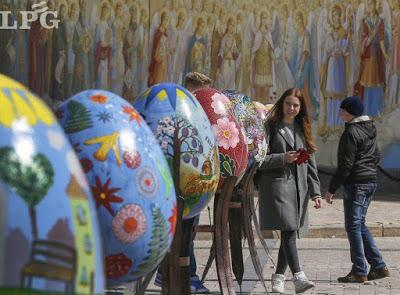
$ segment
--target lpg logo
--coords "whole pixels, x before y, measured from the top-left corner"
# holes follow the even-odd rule
[[[41,26],[47,29],[58,28],[60,20],[57,19],[58,15],[57,11],[48,11],[49,8],[47,6],[46,1],[42,1],[42,2],[32,5],[32,11],[19,11],[21,18],[21,22],[19,25],[16,19],[13,23],[10,23],[11,18],[12,14],[11,11],[0,11],[0,30],[20,29],[27,30],[31,28],[31,23],[39,20]]]

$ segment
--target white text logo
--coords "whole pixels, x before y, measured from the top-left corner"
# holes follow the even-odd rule
[[[15,19],[11,24],[12,15],[11,11],[0,11],[0,29],[20,29],[27,30],[31,28],[31,23],[39,20],[41,26],[47,29],[57,28],[60,21],[57,19],[58,15],[57,11],[49,11],[45,0],[41,2],[32,5],[32,11],[19,11],[21,23],[19,24]]]

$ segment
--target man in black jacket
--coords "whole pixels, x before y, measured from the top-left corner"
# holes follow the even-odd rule
[[[338,282],[364,282],[389,276],[389,272],[379,250],[374,241],[373,237],[366,226],[365,221],[368,207],[375,192],[377,187],[377,168],[380,158],[376,137],[377,133],[374,123],[368,116],[363,116],[364,107],[362,101],[357,97],[348,97],[341,102],[340,111],[340,115],[345,123],[345,129],[339,141],[338,154],[338,163],[336,173],[332,178],[330,184],[326,197],[327,202],[332,204],[333,194],[343,183],[344,187],[344,194],[343,199],[345,218],[345,226],[350,246],[351,259],[353,264],[352,269],[348,275],[338,278]],[[371,269],[369,273],[366,261],[371,265]]]

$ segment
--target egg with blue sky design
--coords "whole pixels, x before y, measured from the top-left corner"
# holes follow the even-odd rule
[[[115,94],[101,90],[88,90],[77,94],[61,104],[57,110],[59,120],[77,153],[87,176],[97,208],[103,241],[107,286],[110,287],[138,280],[157,267],[169,249],[175,231],[176,219],[176,196],[168,164],[150,129],[137,111],[126,101]]]
[[[133,105],[143,116],[155,135],[166,157],[173,175],[177,192],[184,200],[183,218],[191,218],[199,214],[215,194],[219,180],[218,146],[209,121],[203,109],[195,97],[185,88],[172,83],[162,83],[153,86],[142,94],[134,101]]]
[[[101,242],[95,205],[78,159],[52,112],[45,103],[20,84],[0,74],[0,294],[64,294],[68,292],[76,294],[102,294],[105,284]]]

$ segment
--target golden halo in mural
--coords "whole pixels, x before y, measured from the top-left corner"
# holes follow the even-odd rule
[[[298,17],[300,17],[302,21],[304,26],[308,25],[307,24],[307,19],[305,10],[301,8],[297,8],[294,12],[294,20]]]
[[[340,18],[340,24],[343,23],[344,15],[344,9],[341,3],[336,3],[332,5],[329,11],[329,23],[330,25],[334,25],[333,14],[336,10],[339,14]]]

